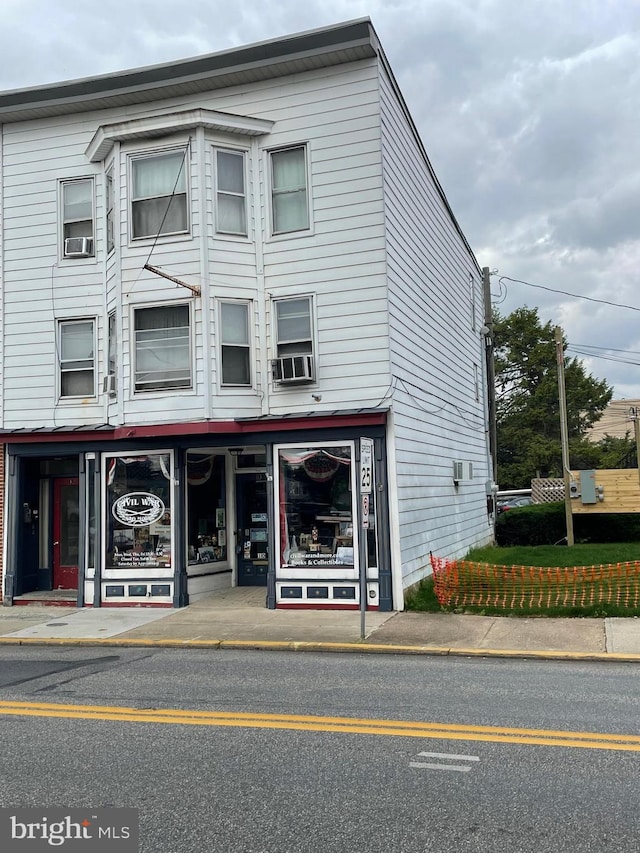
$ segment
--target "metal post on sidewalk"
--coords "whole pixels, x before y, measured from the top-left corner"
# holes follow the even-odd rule
[[[369,528],[369,512],[373,478],[373,439],[360,437],[360,460],[358,490],[360,527],[358,534],[359,586],[361,624],[360,638],[364,639],[366,635],[367,581],[367,532]]]

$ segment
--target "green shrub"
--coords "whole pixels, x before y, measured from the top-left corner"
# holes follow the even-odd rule
[[[562,540],[566,535],[566,527],[563,503],[548,503],[513,508],[498,515],[496,522],[496,540],[498,545],[505,547],[519,545],[552,545]]]
[[[496,522],[496,543],[504,547],[522,545],[527,546],[550,545],[562,542],[566,536],[565,506],[563,502],[554,502],[513,508],[498,515]],[[573,514],[574,538],[576,542],[640,542],[640,514],[601,514]]]

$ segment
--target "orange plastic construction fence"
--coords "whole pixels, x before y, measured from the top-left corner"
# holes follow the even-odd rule
[[[569,607],[586,607],[603,604],[609,604],[631,609],[640,607],[640,561],[595,566],[546,568],[526,566],[502,566],[466,561],[451,561],[431,555],[435,594],[441,605],[452,609],[466,606],[499,608],[512,611],[536,608]]]

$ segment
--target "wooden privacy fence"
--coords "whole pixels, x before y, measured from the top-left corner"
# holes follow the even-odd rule
[[[513,611],[540,608],[586,607],[607,604],[631,609],[640,607],[640,561],[597,566],[545,568],[524,566],[501,566],[465,561],[451,561],[431,555],[435,594],[440,604],[451,609],[466,607],[488,607]]]

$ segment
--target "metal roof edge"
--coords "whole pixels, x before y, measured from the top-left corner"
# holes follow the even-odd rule
[[[30,110],[41,110],[48,106],[58,114],[78,111],[79,103],[99,101],[137,90],[160,89],[164,86],[175,86],[183,82],[239,73],[249,67],[266,69],[271,66],[275,68],[303,56],[316,56],[350,47],[369,45],[372,55],[377,52],[377,41],[370,19],[366,17],[321,28],[306,31],[200,56],[95,76],[0,92],[0,120],[26,120],[29,116],[22,114]]]

